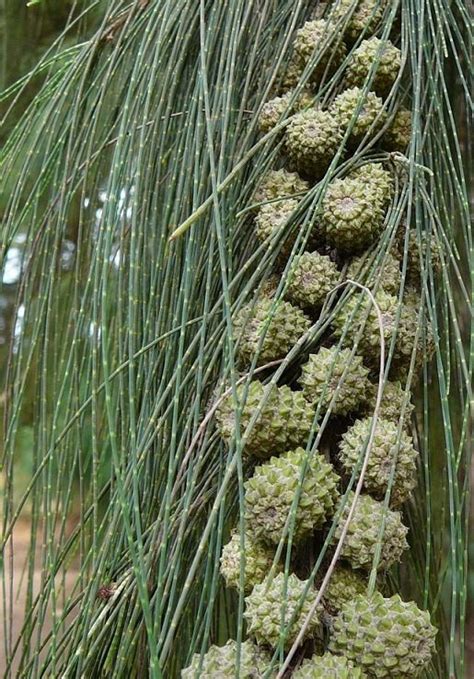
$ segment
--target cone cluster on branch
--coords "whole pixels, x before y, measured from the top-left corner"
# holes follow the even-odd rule
[[[216,414],[217,431],[227,446],[243,456],[251,471],[244,484],[243,526],[236,527],[222,550],[220,566],[225,585],[245,598],[246,641],[211,647],[204,656],[194,656],[182,677],[235,677],[238,661],[240,677],[277,677],[270,660],[277,648],[283,656],[298,642],[300,652],[289,659],[290,676],[297,678],[414,678],[426,670],[434,652],[436,630],[427,611],[369,585],[370,574],[384,574],[401,560],[409,546],[402,508],[411,499],[418,477],[418,454],[408,429],[413,407],[407,384],[430,358],[431,333],[420,302],[420,280],[428,261],[439,269],[442,255],[432,237],[389,227],[390,205],[402,187],[386,152],[405,152],[411,140],[411,112],[387,97],[401,77],[401,51],[392,41],[376,36],[390,4],[387,0],[335,0],[323,17],[310,20],[296,31],[292,57],[280,80],[280,94],[262,107],[258,119],[260,130],[267,135],[276,126],[274,141],[283,151],[282,163],[259,180],[251,201],[257,241],[278,253],[275,271],[252,302],[234,313],[233,326],[238,359],[243,370],[285,359],[292,352],[294,370],[286,383],[251,380],[220,397]],[[334,302],[327,338],[300,361],[299,352],[330,295]],[[324,563],[342,538],[340,560],[320,597],[324,569],[312,570],[322,543],[330,544]],[[380,151],[377,161],[354,164],[333,178],[337,165],[365,146]],[[317,104],[318,87],[334,75],[342,85],[323,108]],[[377,381],[382,345],[388,365],[388,378],[379,399]],[[329,441],[318,435],[321,423],[329,420]],[[363,469],[362,494],[357,497],[353,491]],[[357,289],[349,282],[343,291],[338,284],[346,280],[362,284]],[[282,265],[286,271],[279,286]]]

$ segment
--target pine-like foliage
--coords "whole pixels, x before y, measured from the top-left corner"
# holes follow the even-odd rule
[[[214,422],[219,401],[254,379],[297,384],[296,364],[314,353],[331,332],[331,322],[356,289],[351,283],[327,298],[311,329],[281,359],[262,366],[257,354],[245,374],[240,373],[232,320],[248,304],[254,305],[275,269],[282,275],[273,298],[284,298],[285,279],[294,261],[314,237],[328,184],[371,160],[389,165],[395,176],[394,197],[366,269],[356,282],[377,291],[376,270],[396,248],[400,258],[402,299],[414,244],[419,244],[419,341],[424,342],[426,315],[436,338],[434,357],[415,382],[415,360],[407,369],[402,387],[417,390],[412,432],[420,457],[417,490],[404,515],[411,547],[401,567],[389,576],[387,587],[429,610],[439,632],[437,650],[426,677],[463,676],[467,586],[466,530],[468,506],[469,408],[472,370],[469,278],[472,241],[468,211],[467,162],[470,142],[465,130],[468,109],[469,17],[464,1],[394,0],[383,2],[378,36],[398,41],[405,70],[384,100],[388,128],[395,114],[395,98],[412,112],[411,141],[405,155],[380,150],[372,133],[345,157],[342,144],[311,184],[282,232],[262,243],[256,238],[251,201],[260,180],[277,165],[294,102],[289,102],[276,127],[261,136],[257,117],[264,103],[277,95],[296,29],[329,6],[312,0],[110,0],[98,29],[80,44],[53,49],[25,79],[2,94],[3,124],[11,126],[17,99],[40,74],[44,83],[0,151],[2,214],[1,256],[4,285],[13,247],[19,252],[21,271],[9,320],[14,331],[4,361],[0,407],[3,421],[3,631],[8,677],[174,677],[213,644],[244,640],[244,594],[226,590],[218,572],[222,548],[236,522],[243,534],[245,464],[237,404],[235,438],[228,447],[219,437]],[[26,511],[31,517],[24,618],[13,634],[9,608],[21,583],[12,579],[13,533]],[[344,68],[364,38],[363,32],[349,48],[343,64],[326,69],[311,88],[317,105],[327,109],[344,88]],[[304,579],[321,582],[334,539],[335,524],[328,525]],[[327,413],[317,411],[313,425],[315,444],[332,445]],[[19,466],[16,451],[26,435],[33,451],[30,470]],[[309,84],[318,58],[316,53],[303,69],[295,97]],[[277,553],[289,578],[293,545],[289,538]],[[442,264],[432,262],[422,230],[438,244]],[[272,672],[283,665],[283,637],[272,658]],[[368,585],[373,590],[382,541],[381,534]],[[337,53],[329,38],[321,47]],[[362,91],[370,90],[371,69]]]

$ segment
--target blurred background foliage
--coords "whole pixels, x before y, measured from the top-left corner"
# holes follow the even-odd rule
[[[42,60],[76,46],[91,35],[103,16],[107,2],[103,0],[96,2],[92,11],[84,12],[84,7],[89,7],[91,3],[80,0],[39,0],[35,3],[28,3],[24,0],[1,0],[0,9],[0,91],[7,91],[18,81],[29,74]],[[5,254],[2,284],[0,294],[0,369],[1,383],[5,384],[5,378],[11,347],[11,340],[23,332],[23,307],[17,308],[15,302],[21,282],[25,255],[24,250],[26,234],[19,231]],[[17,488],[19,495],[23,492],[32,473],[34,380],[30,380],[26,390],[16,442],[15,465],[17,469]],[[55,67],[54,63],[46,69],[33,75],[17,97],[4,97],[0,102],[0,146],[4,145],[6,139],[18,120],[31,103],[47,76]],[[57,301],[59,306],[63,297],[60,290],[64,288],[64,299],[67,295],[77,239],[78,214],[71,210],[68,215],[68,237],[62,244],[61,263],[62,272]],[[0,218],[1,220],[13,186],[4,179],[0,191]],[[0,438],[4,436],[4,423],[3,410],[4,394],[0,394]],[[9,178],[14,182],[14,172]],[[34,167],[30,177],[34,179]],[[32,138],[36,132],[31,129]],[[89,438],[85,435],[84,442]]]

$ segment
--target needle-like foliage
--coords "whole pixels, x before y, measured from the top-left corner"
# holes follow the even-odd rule
[[[3,632],[8,676],[178,677],[194,653],[205,652],[210,644],[244,639],[243,595],[224,589],[218,562],[231,528],[243,520],[243,486],[247,473],[244,429],[226,447],[215,430],[215,410],[225,391],[232,395],[254,375],[276,383],[319,343],[334,315],[354,291],[351,286],[329,296],[318,321],[284,359],[241,375],[231,318],[255,297],[279,261],[281,239],[257,244],[251,206],[257,183],[274,165],[282,146],[280,134],[292,112],[288,109],[275,130],[258,135],[258,112],[275,93],[280,72],[288,61],[295,30],[326,4],[307,0],[112,0],[98,29],[86,42],[47,54],[34,71],[3,95],[4,124],[9,125],[17,97],[41,72],[44,84],[5,142],[0,158],[3,200],[1,260],[6,267],[11,248],[21,242],[21,272],[13,313],[13,333],[3,375]],[[407,218],[418,242],[427,232],[441,248],[440,274],[430,256],[421,259],[421,300],[418,311],[428,316],[435,338],[435,357],[425,367],[417,388],[416,416],[412,425],[420,455],[418,490],[407,510],[411,549],[388,585],[429,610],[438,633],[438,651],[426,677],[463,676],[467,591],[467,535],[472,347],[470,259],[473,244],[468,212],[469,16],[462,0],[394,0],[385,4],[380,36],[399,31],[404,72],[383,104],[390,115],[398,97],[412,112],[411,142],[406,155],[375,152],[376,140],[363,140],[350,158],[340,149],[324,177],[303,198],[302,215],[317,211],[329,181],[367,158],[392,163],[398,178],[383,237],[373,248],[373,269],[384,263]],[[22,583],[14,579],[14,529],[26,511],[31,517],[30,545]],[[342,89],[343,67],[327,70],[314,94],[318,104],[327,106]],[[27,427],[32,436],[32,466],[24,487],[18,482],[17,443]],[[278,293],[282,293],[295,256],[304,248],[311,226],[307,216],[303,218]],[[25,611],[18,635],[11,626],[12,602],[26,581]],[[334,525],[318,555],[309,555],[311,578],[322,578]],[[402,297],[413,242],[402,228]],[[292,539],[278,546],[288,575]],[[283,658],[284,638],[273,659],[275,669]],[[321,412],[318,437],[328,424]],[[407,380],[414,382],[414,360]],[[420,338],[426,333],[420,315]]]

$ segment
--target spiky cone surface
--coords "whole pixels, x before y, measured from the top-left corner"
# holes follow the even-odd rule
[[[367,592],[368,581],[364,573],[356,571],[349,567],[341,565],[337,565],[332,574],[327,587],[324,592],[324,600],[326,609],[333,615],[337,613],[346,602],[351,600],[357,595]]]
[[[319,454],[308,454],[302,447],[274,458],[255,468],[253,476],[245,482],[245,514],[248,527],[256,539],[268,543],[278,544],[283,535],[287,521],[293,506],[294,497],[298,494],[299,499],[293,519],[294,523],[287,531],[292,531],[293,542],[298,542],[311,535],[316,529],[321,528],[332,515],[339,496],[338,487],[339,478],[332,466]],[[305,463],[305,474],[302,476]]]
[[[335,620],[329,646],[331,652],[342,655],[362,668],[372,677],[379,679],[405,679],[419,676],[428,665],[435,650],[436,629],[431,623],[429,612],[420,610],[414,602],[404,602],[398,594],[386,599],[379,593],[375,593],[370,597],[361,594],[345,605]]]
[[[358,499],[341,552],[341,558],[349,562],[353,568],[370,571],[374,562],[374,558],[379,542],[381,542],[381,554],[377,569],[381,571],[389,569],[393,564],[400,561],[404,551],[409,548],[406,538],[408,530],[403,524],[399,512],[384,508],[384,504],[367,495],[361,495]],[[354,495],[351,491],[348,495],[337,525],[333,540],[336,544],[341,536],[343,526],[348,516]],[[381,541],[379,535],[383,523],[384,530]]]
[[[412,124],[412,113],[407,109],[401,108],[395,115],[383,137],[382,142],[383,145],[387,150],[392,151],[405,152],[411,140]]]
[[[252,203],[263,203],[281,198],[292,198],[297,194],[304,193],[309,190],[309,184],[304,180],[295,172],[290,172],[285,169],[270,170],[263,178],[259,184],[252,198]]]
[[[250,595],[246,597],[244,615],[247,621],[247,629],[249,636],[254,637],[257,643],[275,647],[279,644],[281,633],[288,624],[288,629],[284,643],[284,648],[289,649],[296,639],[301,628],[313,605],[318,592],[310,586],[305,594],[307,582],[299,579],[295,574],[291,574],[285,579],[285,574],[281,573],[274,577],[270,577],[254,587]],[[303,640],[310,639],[318,635],[323,606],[317,608],[310,620]]]
[[[305,659],[299,667],[292,674],[292,679],[365,679],[367,676],[361,669],[357,667],[347,658],[329,653],[320,656],[316,655],[310,658]]]
[[[378,94],[384,96],[388,94],[398,76],[401,66],[401,51],[389,40],[382,40],[374,36],[364,41],[351,54],[346,72],[346,82],[349,87],[363,87],[374,64],[374,73],[370,88]]]
[[[322,255],[317,252],[306,252],[296,258],[292,267],[288,285],[285,292],[285,298],[296,305],[304,309],[309,309],[321,306],[329,292],[337,285],[340,274],[335,263],[328,256]]]
[[[380,418],[390,421],[398,425],[403,414],[403,425],[407,425],[414,409],[414,405],[411,401],[411,394],[407,394],[400,381],[386,381],[384,387],[378,413]],[[378,385],[373,383],[371,390],[370,397],[367,402],[366,411],[368,415],[372,416],[374,412],[376,404]]]
[[[237,643],[233,640],[229,640],[225,645],[220,647],[215,645],[211,646],[207,652],[202,658],[199,654],[194,654],[190,665],[181,672],[181,679],[235,679],[237,668],[238,650]],[[259,647],[251,641],[243,641],[240,647],[240,663],[238,676],[242,679],[254,679],[263,678],[271,663],[271,657],[267,651]]]
[[[310,77],[311,81],[319,81],[326,71],[330,74],[335,71],[345,58],[346,52],[346,47],[333,23],[322,19],[314,19],[306,22],[301,28],[297,30],[294,43],[295,61],[301,63],[301,72],[310,61],[314,57],[318,62],[312,71]]]
[[[414,355],[414,374],[415,380],[419,377],[424,365],[430,362],[435,352],[436,346],[432,326],[425,312],[420,312],[421,300],[419,294],[414,294],[413,289],[408,287],[403,299],[401,325],[402,323],[401,340],[397,336],[396,353],[390,372],[390,378],[395,381],[400,380],[405,381],[408,375],[413,355]],[[419,331],[417,336],[417,328]]]
[[[353,258],[350,262],[346,272],[347,279],[353,280],[365,285],[372,290],[376,287],[383,290],[389,294],[398,295],[400,288],[402,279],[400,265],[400,260],[394,254],[389,252],[384,255],[380,264],[376,264],[371,256],[363,255]]]
[[[230,540],[223,548],[220,563],[220,571],[227,586],[239,590],[241,569],[243,560],[243,591],[248,594],[256,584],[261,583],[272,567],[274,555],[268,547],[254,540],[250,534],[244,534],[244,547],[242,551],[240,532],[235,531],[232,535]],[[277,563],[273,571],[277,573],[281,571],[281,565]]]
[[[255,380],[249,385],[245,403],[240,416],[240,429],[243,434],[257,412],[260,412],[246,440],[244,452],[249,455],[264,459],[298,445],[305,443],[310,432],[314,415],[313,410],[300,392],[294,392],[287,386],[265,385]],[[237,418],[232,395],[228,395],[220,404],[216,413],[216,420],[219,433],[229,445],[236,436],[236,424]],[[239,403],[243,403],[246,385],[242,384],[237,387],[237,398]]]
[[[233,324],[234,336],[239,342],[238,350],[240,358],[245,365],[251,365],[258,348],[259,350],[257,365],[263,365],[272,361],[284,358],[290,350],[297,342],[311,327],[311,321],[302,310],[286,301],[263,298],[252,304],[247,305],[235,316]]]
[[[314,98],[310,93],[303,91],[295,97],[294,92],[291,90],[280,96],[275,97],[263,105],[258,117],[258,125],[261,132],[266,133],[276,126],[284,114],[291,115],[292,112],[299,111],[306,108],[312,104]]]
[[[322,176],[328,167],[342,140],[342,135],[337,120],[327,111],[313,108],[295,115],[287,127],[285,137],[285,145],[289,158],[298,170],[304,174],[317,178]]]
[[[349,176],[352,179],[356,179],[368,186],[372,196],[377,199],[385,209],[392,198],[394,191],[394,179],[392,173],[384,168],[381,163],[365,163],[351,172]]]
[[[291,221],[300,201],[294,198],[287,198],[261,206],[256,216],[255,221],[256,232],[258,240],[263,242],[270,238],[269,247],[273,238],[277,240],[282,256],[288,256],[290,253],[296,238],[296,230],[291,227]]]
[[[384,109],[383,100],[373,92],[369,92],[365,95],[359,87],[353,87],[344,91],[336,97],[330,108],[330,112],[338,122],[340,127],[343,132],[350,127],[349,144],[355,144],[359,142],[367,136],[373,137],[381,128],[386,121],[387,115]]]
[[[276,85],[276,90],[280,96],[288,91],[296,88],[300,81],[304,68],[304,64],[301,63],[294,53],[292,55],[289,61],[281,67],[278,76],[278,81]]]
[[[409,285],[420,288],[422,280],[422,265],[424,274],[427,275],[429,262],[434,275],[438,275],[442,268],[441,248],[438,241],[434,235],[429,236],[424,232],[418,235],[416,231],[410,231],[408,238],[407,267],[407,281]],[[402,253],[404,248],[404,243],[402,239],[401,247]]]
[[[368,464],[364,479],[364,487],[366,491],[380,500],[384,499],[390,480],[393,466],[395,465],[394,477],[390,495],[390,505],[397,508],[410,497],[417,482],[417,473],[416,462],[418,455],[411,438],[405,431],[399,431],[398,425],[391,421],[381,418],[377,418],[375,433],[370,451]],[[339,445],[339,460],[346,473],[350,475],[355,467],[360,464],[365,453],[371,430],[373,417],[367,417],[356,421],[343,435]]]
[[[280,283],[280,277],[275,274],[270,274],[261,284],[259,288],[259,296],[264,297],[271,298],[275,296]]]
[[[363,364],[361,357],[351,352],[348,348],[342,349],[335,346],[330,348],[323,347],[315,354],[310,354],[308,362],[302,366],[302,371],[299,382],[302,387],[305,398],[316,406],[321,399],[322,413],[326,410],[335,395],[335,399],[332,407],[332,414],[345,415],[351,412],[359,410],[364,404],[368,390],[371,386],[368,377],[369,371]]]
[[[336,0],[331,9],[330,17],[333,22],[339,21],[344,22],[337,28],[344,31],[345,36],[350,42],[355,42],[360,35],[365,31],[366,36],[372,34],[383,17],[384,5],[386,4],[385,0]]]
[[[391,366],[394,372],[404,368],[409,364],[415,347],[418,324],[418,315],[415,308],[406,304],[400,304],[396,296],[390,295],[383,290],[379,290],[375,295],[375,300],[381,315],[386,355],[388,356],[392,340],[395,335],[395,343]],[[345,337],[349,343],[358,338],[357,350],[363,355],[367,362],[374,367],[378,366],[381,344],[379,319],[376,308],[365,293],[361,292],[351,296],[343,307],[333,320],[333,325],[336,336],[342,335],[345,329],[350,328],[349,332]],[[358,335],[362,327],[362,334],[359,339]]]
[[[379,235],[383,227],[384,211],[378,201],[371,195],[370,190],[363,182],[357,179],[346,178],[334,180],[329,186],[323,199],[321,221],[327,243],[344,253],[357,253],[371,245]]]

